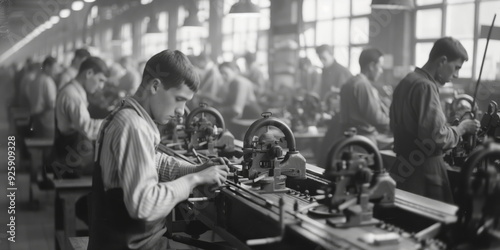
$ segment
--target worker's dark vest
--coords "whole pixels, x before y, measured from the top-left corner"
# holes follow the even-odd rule
[[[165,223],[167,219],[163,218],[155,221],[148,221],[131,218],[126,208],[124,201],[124,194],[122,188],[112,188],[105,191],[102,176],[102,168],[100,165],[100,158],[104,133],[105,130],[116,113],[125,108],[132,108],[122,106],[107,117],[105,121],[105,125],[101,128],[101,134],[97,145],[98,149],[95,164],[93,176],[91,196],[90,230],[88,250],[114,250],[137,249],[146,250],[159,249],[160,245],[160,239],[166,231]]]

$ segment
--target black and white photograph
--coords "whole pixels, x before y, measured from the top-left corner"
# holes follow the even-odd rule
[[[500,0],[0,0],[0,207],[0,250],[319,250],[326,249],[393,250],[500,250],[500,16]]]

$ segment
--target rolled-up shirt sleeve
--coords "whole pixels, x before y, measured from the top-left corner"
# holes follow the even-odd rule
[[[145,131],[131,126],[127,126],[122,129],[124,130],[114,135],[114,140],[118,140],[113,150],[117,154],[118,176],[119,180],[124,193],[124,203],[131,217],[151,221],[166,217],[176,205],[183,200],[187,199],[192,189],[192,185],[187,178],[181,177],[175,180],[164,182],[159,182],[159,176],[156,165],[158,160],[155,156],[155,149],[151,142],[154,139]],[[180,171],[174,169],[180,169],[180,164],[165,158],[165,163],[172,167],[171,172],[164,175],[172,177],[179,175]],[[176,175],[175,171],[179,171]]]
[[[196,172],[196,168],[197,166],[175,158],[164,153],[156,152],[156,165],[160,183],[163,182],[174,180],[179,177],[192,173]]]

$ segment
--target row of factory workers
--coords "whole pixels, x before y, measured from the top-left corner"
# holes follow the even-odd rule
[[[45,134],[51,133],[51,128],[42,128],[52,123],[54,133],[54,155],[48,164],[54,168],[62,165],[71,167],[77,175],[93,173],[93,194],[90,200],[92,210],[89,249],[128,249],[131,245],[149,247],[164,244],[161,236],[165,233],[165,218],[179,202],[186,199],[194,187],[205,184],[222,186],[229,170],[226,164],[210,162],[199,165],[192,165],[156,152],[160,137],[157,125],[166,123],[177,114],[183,114],[187,102],[199,92],[196,98],[218,101],[220,90],[212,91],[213,86],[203,85],[207,75],[200,78],[195,67],[182,52],[167,50],[157,53],[146,62],[141,81],[134,94],[124,98],[105,120],[92,119],[87,108],[88,104],[87,95],[97,92],[108,79],[108,66],[101,58],[89,56],[78,59],[80,49],[75,55],[73,69],[68,69],[71,80],[56,88],[53,77],[55,73],[55,59],[47,58],[42,65],[42,73],[33,75],[33,85],[27,89],[38,91],[43,98],[34,98],[33,113]],[[394,149],[398,157],[391,171],[400,188],[434,199],[451,202],[451,192],[442,155],[443,151],[457,145],[462,135],[477,132],[480,123],[475,120],[464,120],[457,126],[448,126],[441,107],[437,88],[457,76],[462,64],[469,59],[467,53],[459,41],[447,36],[436,41],[425,65],[408,74],[398,85],[394,91],[392,105],[388,108],[382,105],[372,83],[381,75],[383,54],[375,48],[364,49],[359,59],[361,71],[359,75],[353,76],[333,59],[332,49],[328,46],[317,47],[318,55],[325,66],[322,75],[322,81],[330,83],[325,90],[332,90],[332,83],[346,82],[338,87],[341,97],[341,123],[347,127],[356,127],[361,135],[372,137],[379,130],[390,129],[394,135]],[[252,83],[241,76],[233,62],[219,64],[219,69],[223,79],[230,84],[225,99],[240,103],[243,99],[257,102]],[[218,106],[223,114],[243,112],[244,106],[239,111],[223,102]],[[419,154],[422,144],[431,149]],[[58,168],[55,172],[70,175],[66,170]],[[80,157],[77,161],[67,155],[75,153]],[[196,66],[202,65],[200,56]],[[94,165],[94,145],[96,153]],[[415,154],[424,158],[414,158]]]

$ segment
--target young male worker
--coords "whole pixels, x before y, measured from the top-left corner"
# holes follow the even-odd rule
[[[135,95],[124,100],[121,106],[111,113],[101,127],[100,133],[96,146],[96,162],[93,179],[89,244],[88,249],[166,249],[166,238],[162,237],[167,230],[165,226],[166,217],[179,202],[186,200],[194,187],[201,185],[221,185],[225,182],[229,168],[225,165],[207,164],[196,166],[182,162],[166,155],[156,152],[156,147],[160,141],[160,135],[156,124],[165,124],[177,114],[183,114],[186,101],[190,100],[198,89],[199,81],[194,68],[185,55],[178,51],[165,50],[155,55],[148,60],[142,77],[142,81]]]
[[[103,60],[97,57],[90,57],[81,63],[77,76],[66,84],[57,95],[55,110],[56,132],[55,131],[54,147],[55,159],[59,164],[53,162],[51,166],[58,177],[77,177],[83,174],[91,174],[92,172],[94,154],[93,141],[96,140],[102,120],[91,118],[88,109],[89,103],[87,97],[88,94],[92,94],[102,89],[107,79],[108,68]]]
[[[390,110],[390,127],[394,134],[394,150],[397,155],[397,159],[391,170],[391,175],[397,182],[397,187],[410,192],[445,202],[453,202],[452,195],[446,170],[446,164],[443,159],[443,152],[456,146],[461,141],[461,136],[467,133],[475,133],[479,127],[479,120],[464,120],[457,126],[448,126],[440,102],[438,88],[453,78],[457,78],[463,63],[468,60],[467,52],[459,41],[450,37],[444,37],[435,42],[430,52],[428,62],[421,68],[417,68],[403,79],[396,88],[393,94],[393,100]]]
[[[389,130],[389,113],[381,101],[377,89],[373,86],[377,80],[381,75],[383,71],[383,56],[382,52],[375,48],[366,48],[361,53],[359,59],[359,64],[361,69],[361,73],[351,78],[342,86],[340,94],[341,98],[340,106],[341,110],[340,114],[342,127],[341,131],[345,131],[351,127],[357,128],[357,134],[366,136],[377,145],[377,139],[378,132],[385,132]]]

